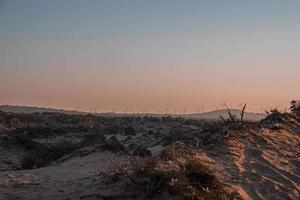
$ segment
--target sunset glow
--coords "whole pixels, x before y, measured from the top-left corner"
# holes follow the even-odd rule
[[[267,107],[287,108],[291,99],[299,99],[300,83],[300,1],[150,1],[123,0],[99,1],[32,1],[0,1],[0,104],[26,105],[73,109],[88,111],[95,108],[97,112],[115,111],[120,112],[193,112],[215,110],[224,102],[233,107],[241,103],[247,103],[249,111],[260,112]]]

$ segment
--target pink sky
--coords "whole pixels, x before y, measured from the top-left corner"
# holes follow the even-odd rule
[[[74,3],[48,1],[44,4],[32,0],[25,3],[21,1],[4,1],[0,6],[0,23],[2,27],[0,38],[0,104],[11,104],[52,107],[70,109],[78,109],[88,111],[92,108],[96,108],[98,112],[113,111],[122,112],[126,111],[137,112],[143,111],[154,112],[192,112],[214,110],[224,102],[233,107],[240,103],[248,103],[248,110],[258,112],[265,108],[276,107],[283,109],[289,107],[289,102],[294,99],[300,99],[300,13],[300,3],[293,1],[289,3],[281,2],[268,2],[254,1],[234,4],[196,1],[133,1],[125,4],[119,1],[80,2]]]

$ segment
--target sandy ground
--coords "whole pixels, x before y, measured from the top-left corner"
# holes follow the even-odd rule
[[[210,157],[216,160],[222,168],[222,174],[225,182],[237,189],[241,196],[245,199],[253,199],[257,200],[272,199],[300,199],[300,134],[286,130],[272,131],[268,129],[264,129],[259,131],[235,132],[228,132],[227,147],[223,146],[214,148],[207,148],[206,151]]]
[[[0,173],[0,199],[15,199],[13,200],[20,199],[34,199],[38,200],[45,199],[53,200],[72,199],[80,199],[81,196],[95,192],[96,188],[91,186],[98,171],[108,169],[112,167],[112,163],[107,157],[107,153],[94,149],[86,149],[69,157],[65,157],[66,160],[51,166],[33,170],[12,171]],[[126,159],[121,156],[117,156],[119,161],[121,162]]]
[[[199,145],[199,149],[212,160],[216,163],[221,179],[233,189],[242,199],[265,200],[300,199],[300,126],[296,125],[278,130],[274,130],[267,128],[248,128],[234,131],[230,130],[225,130],[214,135],[217,140],[213,143]],[[49,199],[54,200],[81,199],[106,199],[98,196],[92,196],[88,197],[89,194],[104,194],[108,192],[110,195],[115,193],[116,199],[124,199],[120,195],[126,193],[126,188],[116,186],[113,188],[105,188],[105,185],[101,185],[93,184],[100,170],[110,170],[114,165],[108,157],[106,152],[97,147],[83,149],[65,157],[55,164],[50,166],[32,170],[10,171],[0,172],[0,199],[17,200]],[[118,162],[123,163],[128,161],[126,156],[112,154]]]

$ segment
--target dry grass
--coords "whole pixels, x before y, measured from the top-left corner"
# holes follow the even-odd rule
[[[215,171],[201,161],[197,155],[197,150],[190,146],[180,142],[176,142],[165,149],[159,157],[138,158],[134,159],[130,164],[121,166],[110,156],[109,157],[115,168],[105,174],[102,174],[106,181],[106,184],[109,183],[115,182],[121,179],[126,178],[133,187],[139,196],[143,195],[143,197],[151,199],[158,199],[162,196],[169,196],[178,197],[182,199],[200,200],[205,199],[229,199],[230,195],[225,186],[217,177]]]

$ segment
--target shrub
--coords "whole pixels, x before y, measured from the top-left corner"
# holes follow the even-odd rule
[[[203,199],[213,200],[214,199],[225,200],[230,199],[230,193],[225,189],[225,185],[221,183],[215,174],[215,171],[203,164],[197,155],[198,151],[189,145],[177,142],[168,147],[160,156],[156,157],[140,158],[136,158],[128,165],[124,166],[120,166],[114,161],[112,161],[116,168],[116,173],[108,172],[109,176],[115,181],[119,180],[123,177],[127,177],[135,190],[135,192],[139,191],[143,194],[144,198],[157,199],[157,195],[171,195],[179,197],[182,199],[198,200]],[[119,179],[115,177],[119,175]]]
[[[114,152],[124,151],[124,147],[115,136],[113,136],[105,140],[103,144],[102,143],[102,148],[106,150],[108,150]]]
[[[165,164],[164,162],[158,159],[148,158],[148,160],[143,162],[142,166],[138,165],[139,166],[129,177],[133,184],[134,184],[143,191],[144,191],[147,197],[153,197],[158,194],[166,193],[181,196],[185,199],[229,199],[229,193],[224,189],[224,185],[219,181],[215,175],[213,170],[203,164],[199,159],[195,158],[188,159],[183,165],[165,166],[160,166]]]
[[[129,126],[124,129],[124,134],[127,135],[136,135],[136,131],[135,130],[132,126]]]
[[[293,100],[292,102],[291,100],[291,104],[290,108],[291,112],[297,116],[300,116],[300,101],[297,101]]]
[[[239,117],[231,112],[231,109],[224,103],[225,108],[226,106],[227,113],[229,118],[227,119],[226,119],[222,116],[220,116],[220,118],[226,126],[228,124],[233,124],[243,122],[245,114],[245,111],[247,104],[244,104],[241,110],[240,111],[240,115]]]
[[[39,168],[44,166],[48,164],[52,161],[56,160],[60,158],[67,153],[69,153],[78,148],[78,146],[77,145],[63,142],[57,145],[41,145],[37,148],[33,149],[26,154],[21,160],[21,167],[24,169],[28,169]]]
[[[24,133],[18,133],[13,132],[7,136],[7,140],[9,143],[16,144],[22,147],[26,150],[31,150],[37,148],[39,148],[40,144],[39,144],[32,139],[28,134]]]
[[[84,146],[85,145],[91,145],[100,144],[104,142],[105,138],[102,134],[98,133],[88,133],[84,135],[84,138],[82,142],[80,143]]]

